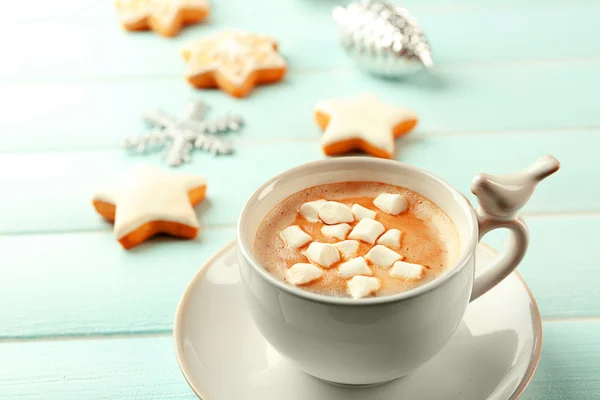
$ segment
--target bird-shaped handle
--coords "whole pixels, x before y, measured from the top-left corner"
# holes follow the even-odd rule
[[[545,155],[537,160],[536,162],[521,172],[510,174],[500,175],[478,174],[474,179],[472,183],[471,190],[478,198],[482,212],[494,217],[503,218],[513,218],[526,203],[532,195],[538,183],[555,172],[560,168],[560,163],[553,156]]]
[[[479,240],[491,230],[499,228],[509,228],[510,234],[504,252],[498,255],[484,271],[477,271],[472,294],[471,301],[475,299],[490,289],[511,273],[524,257],[527,249],[529,236],[527,226],[522,218],[518,217],[518,213],[531,197],[536,187],[542,180],[556,172],[561,167],[557,159],[549,155],[545,155],[523,171],[511,174],[499,175],[479,174],[473,179],[471,190],[477,196],[479,203],[477,214],[479,229]]]

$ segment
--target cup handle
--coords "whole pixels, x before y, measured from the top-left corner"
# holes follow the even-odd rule
[[[500,228],[510,229],[509,236],[504,251],[494,258],[488,267],[481,271],[476,271],[471,299],[473,301],[496,285],[511,273],[521,261],[525,255],[529,240],[528,228],[524,220],[518,216],[519,211],[527,202],[532,195],[538,183],[560,169],[560,163],[552,156],[546,155],[524,170],[513,174],[499,175],[480,174],[476,175],[472,183],[471,189],[478,199],[479,206],[476,210],[479,228],[479,241],[486,234],[492,230]]]

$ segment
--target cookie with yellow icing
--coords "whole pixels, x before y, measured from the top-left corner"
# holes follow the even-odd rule
[[[286,72],[286,63],[283,57],[279,54],[277,43],[273,38],[245,32],[220,32],[190,42],[185,46],[182,54],[185,62],[185,76],[189,83],[198,88],[219,88],[236,97],[243,97],[249,94],[256,85],[268,84],[276,82],[282,79]]]
[[[164,36],[172,37],[178,34],[184,25],[188,25],[197,23],[206,19],[210,12],[210,5],[208,0],[116,0],[116,5],[121,25],[127,30],[131,31],[148,30],[152,30]]]

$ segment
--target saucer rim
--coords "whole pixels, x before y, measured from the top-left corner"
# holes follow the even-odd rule
[[[184,361],[184,355],[183,342],[181,336],[183,329],[183,310],[188,302],[192,292],[192,288],[198,280],[202,278],[209,267],[214,261],[226,252],[235,247],[237,241],[233,240],[217,251],[203,263],[186,286],[178,304],[175,315],[173,330],[173,338],[177,363],[184,378],[189,386],[197,397],[201,400],[209,400],[207,397],[201,394],[199,389],[191,381],[190,374]],[[539,364],[543,342],[542,319],[540,311],[536,300],[531,290],[520,273],[516,270],[512,272],[521,282],[527,293],[533,307],[534,326],[535,338],[529,364],[526,372],[518,385],[511,395],[508,400],[518,400],[529,385]],[[477,244],[493,255],[498,254],[490,245],[481,242]]]

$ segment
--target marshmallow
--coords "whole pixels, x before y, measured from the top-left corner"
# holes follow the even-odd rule
[[[365,256],[367,260],[378,266],[386,269],[392,266],[396,260],[400,260],[404,258],[403,256],[388,248],[382,245],[376,245]]]
[[[376,212],[369,209],[358,204],[353,204],[351,208],[351,210],[356,220],[360,221],[361,219],[365,218],[369,218],[374,219],[376,215]]]
[[[338,202],[332,201],[328,201],[319,208],[318,215],[321,220],[325,223],[329,225],[337,224],[341,223],[354,222],[354,217],[350,208],[346,205]]]
[[[336,238],[340,240],[344,240],[349,232],[352,228],[349,224],[343,223],[344,224],[330,225],[326,225],[321,228],[321,232],[328,237],[332,237]]]
[[[322,199],[321,200],[317,200],[305,203],[299,208],[299,213],[309,222],[314,223],[319,222],[318,212],[321,206],[328,201]]]
[[[359,242],[355,240],[345,240],[340,242],[333,244],[338,250],[341,254],[342,258],[347,260],[352,258],[356,256],[359,246]]]
[[[354,298],[362,298],[367,296],[378,290],[380,288],[380,284],[379,279],[373,277],[369,277],[358,275],[348,281],[347,286],[349,294]]]
[[[290,268],[286,270],[286,280],[290,283],[294,285],[302,285],[310,282],[322,276],[324,272],[320,268],[312,264],[308,263],[297,263]]]
[[[402,232],[397,229],[390,229],[384,233],[377,241],[378,244],[384,245],[390,247],[400,247]]]
[[[358,222],[354,228],[350,233],[348,237],[350,239],[357,239],[372,244],[374,244],[378,237],[385,231],[385,227],[379,222],[370,218],[364,218]]]
[[[337,263],[340,259],[339,253],[336,247],[331,244],[316,242],[311,243],[306,251],[306,255],[309,259],[309,260],[326,268],[329,268],[333,264]]]
[[[286,228],[282,231],[280,233],[281,238],[284,240],[287,246],[293,249],[296,249],[303,246],[311,241],[312,241],[312,237],[305,232],[297,225],[293,225]]]
[[[349,261],[342,263],[338,268],[339,275],[344,278],[350,278],[356,275],[372,275],[372,271],[368,266],[364,258],[362,257],[358,257]]]
[[[412,280],[421,279],[424,269],[422,265],[405,262],[401,261],[396,261],[389,272],[390,276],[397,278],[401,278],[407,280]]]
[[[392,215],[397,215],[401,213],[407,209],[408,203],[405,197],[399,194],[381,193],[374,199],[373,204],[380,209],[385,212]]]

